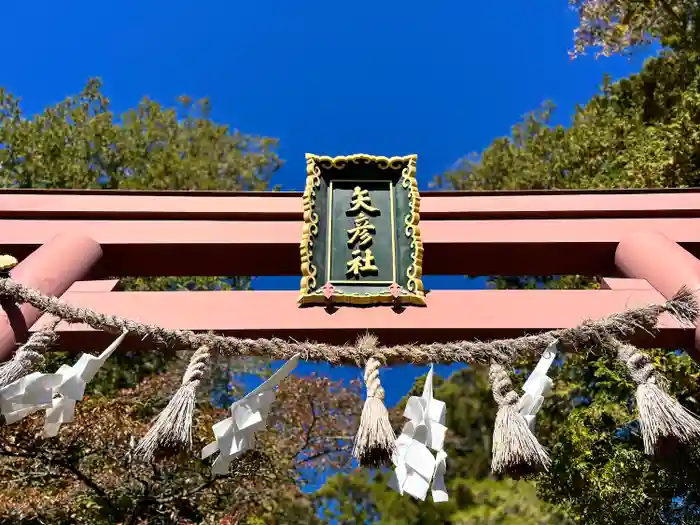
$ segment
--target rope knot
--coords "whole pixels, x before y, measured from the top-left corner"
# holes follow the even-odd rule
[[[633,380],[638,384],[653,383],[657,383],[656,371],[653,365],[647,356],[631,345],[622,343],[617,340],[613,340],[613,345],[617,347],[617,354],[620,361],[624,362]]]
[[[379,375],[379,369],[381,365],[380,361],[373,357],[366,362],[364,373],[364,380],[367,392],[367,398],[375,397],[381,400],[384,400],[384,390],[381,386]]]
[[[50,345],[54,343],[57,337],[54,331],[55,324],[32,334],[27,341],[16,352],[10,361],[0,365],[0,387],[5,386],[30,373],[38,365],[42,364],[45,360],[43,355],[47,350]]]
[[[194,353],[183,376],[182,383],[156,421],[139,443],[134,451],[134,455],[142,459],[149,460],[153,457],[157,449],[161,447],[183,448],[188,449],[192,447],[192,425],[197,389],[210,363],[210,350],[208,346],[202,345]]]
[[[546,452],[529,428],[525,418],[518,411],[517,404],[520,398],[514,390],[507,369],[501,364],[492,360],[489,370],[489,375],[494,399],[499,406],[494,427],[492,454],[492,468],[495,473],[508,472],[516,476],[539,470],[547,470],[551,462]]]
[[[492,385],[493,397],[499,407],[515,405],[519,400],[519,396],[512,388],[512,383],[506,369],[500,364],[496,362],[492,362],[489,371],[489,379]]]
[[[649,456],[677,448],[679,443],[694,443],[700,435],[700,421],[667,392],[667,382],[656,370],[648,357],[634,347],[611,337],[606,342],[609,347],[616,351],[617,360],[624,363],[630,376],[637,385],[635,395],[639,417],[639,422],[645,451]]]
[[[197,349],[193,355],[183,376],[182,385],[185,386],[192,383],[201,381],[209,365],[210,357],[210,352],[208,346],[202,346]]]

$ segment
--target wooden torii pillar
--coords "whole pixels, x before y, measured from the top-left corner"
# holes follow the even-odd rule
[[[700,291],[700,260],[665,235],[652,231],[643,231],[625,238],[619,243],[615,255],[615,264],[626,277],[644,279],[667,299],[672,297],[683,285],[694,291]],[[695,332],[693,353],[693,358],[700,363],[700,321],[699,319]]]
[[[12,278],[18,282],[48,295],[59,296],[65,292],[77,281],[86,278],[103,254],[99,243],[82,233],[63,233],[54,237],[34,251],[12,270]],[[3,312],[0,316],[0,363],[10,358],[18,343],[25,342],[29,330],[43,313],[25,303],[18,306],[4,298],[0,298]]]

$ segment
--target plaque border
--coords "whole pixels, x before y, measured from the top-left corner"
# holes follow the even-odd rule
[[[303,222],[302,237],[300,246],[301,266],[300,296],[298,302],[300,306],[338,304],[364,306],[384,304],[426,306],[426,299],[422,279],[423,255],[424,251],[419,224],[420,220],[420,197],[416,175],[417,154],[390,157],[361,154],[333,157],[316,155],[307,153],[305,156],[307,177],[303,197]],[[400,185],[408,194],[409,211],[403,216],[404,234],[410,240],[411,256],[411,263],[406,271],[406,286],[393,291],[392,286],[380,292],[368,293],[351,293],[340,290],[335,290],[328,294],[322,289],[317,289],[317,277],[318,269],[314,262],[313,246],[319,230],[318,226],[320,218],[316,210],[316,195],[321,185],[322,169],[332,169],[343,170],[349,163],[360,164],[375,164],[381,169],[401,170],[401,175],[396,188]]]

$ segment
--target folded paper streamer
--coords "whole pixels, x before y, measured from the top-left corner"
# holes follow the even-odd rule
[[[203,448],[201,454],[202,460],[219,452],[212,466],[212,475],[227,475],[231,461],[246,451],[254,447],[254,433],[265,428],[267,417],[275,396],[274,388],[289,375],[299,362],[300,354],[296,354],[278,370],[266,381],[230,407],[232,416],[213,425],[215,440]]]
[[[54,374],[32,373],[0,389],[0,408],[7,424],[14,423],[31,414],[43,409],[47,410],[46,415],[43,437],[55,437],[63,423],[71,423],[74,419],[76,401],[82,400],[87,383],[92,380],[98,371],[113,352],[117,349],[128,333],[124,331],[109,347],[98,356],[83,354],[73,366],[63,365]]]
[[[535,421],[535,417],[542,405],[545,397],[551,392],[553,385],[553,381],[547,375],[549,370],[557,355],[557,341],[553,341],[547,348],[533,371],[528,378],[523,386],[524,393],[518,403],[519,413],[524,417],[527,422],[529,428],[534,434]]]
[[[424,501],[432,482],[432,497],[434,502],[443,502],[448,500],[444,478],[447,456],[443,449],[446,431],[445,421],[446,403],[433,398],[433,368],[432,365],[426,377],[422,396],[411,396],[407,402],[404,415],[409,420],[404,426],[402,432],[396,441],[396,451],[393,458],[395,468],[388,486],[401,494],[405,493]],[[430,449],[438,452],[435,458]]]
[[[52,407],[52,401],[54,394],[53,389],[59,385],[61,378],[56,374],[46,374],[34,372],[17,380],[10,384],[0,389],[0,408],[6,424],[12,424],[40,410]]]

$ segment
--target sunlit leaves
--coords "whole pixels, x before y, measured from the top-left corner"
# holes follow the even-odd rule
[[[276,152],[276,139],[247,135],[214,122],[210,117],[210,104],[208,100],[193,101],[187,97],[180,97],[178,107],[166,107],[145,97],[136,108],[117,116],[110,110],[110,102],[101,92],[101,81],[92,78],[80,94],[68,98],[32,117],[23,114],[17,97],[0,88],[0,181],[5,187],[92,188],[117,188],[161,190],[268,190],[271,176],[282,163]]]
[[[647,61],[640,73],[614,83],[606,77],[599,95],[577,109],[569,127],[551,125],[551,103],[531,114],[513,128],[510,136],[497,139],[480,154],[466,157],[455,168],[435,181],[438,186],[457,189],[651,188],[700,186],[700,62],[697,55],[698,3],[681,0],[657,1],[571,1],[579,13],[581,25],[576,35],[576,53],[595,48],[603,54],[622,53],[655,38],[670,48],[659,57]],[[568,355],[554,372],[555,392],[546,402],[537,419],[537,437],[549,448],[553,462],[550,472],[536,478],[540,498],[557,506],[576,522],[591,525],[696,523],[700,514],[700,460],[697,449],[678,449],[670,461],[653,461],[643,454],[635,403],[635,385],[611,356],[592,348],[589,355]],[[656,367],[669,381],[670,390],[689,410],[700,413],[700,375],[697,364],[684,354],[658,350],[650,352]],[[517,276],[494,279],[491,285],[501,288],[596,288],[598,279],[579,276]],[[473,458],[465,455],[464,464],[458,464],[455,475],[469,481],[471,473],[466,464]],[[457,432],[469,432],[456,426]]]
[[[698,41],[698,18],[700,11],[698,4],[693,0],[569,0],[569,4],[579,17],[579,26],[574,33],[574,49],[571,54],[573,57],[585,54],[588,49],[593,48],[597,55],[609,56],[615,54],[628,54],[636,47],[658,41],[674,50],[696,53]]]
[[[204,395],[199,401],[196,416],[193,455],[165,456],[152,465],[128,462],[132,447],[178,385],[184,362],[164,374],[150,376],[133,389],[123,390],[110,397],[89,396],[78,404],[76,422],[64,427],[57,438],[44,440],[34,438],[41,425],[40,417],[36,416],[19,424],[0,428],[0,489],[3,495],[0,505],[0,523],[3,516],[16,521],[38,517],[52,524],[79,522],[93,524],[126,522],[134,511],[150,524],[180,523],[177,519],[187,518],[196,523],[205,518],[232,516],[244,523],[250,518],[262,519],[264,523],[299,524],[315,523],[313,506],[300,489],[305,483],[314,483],[330,469],[341,471],[348,469],[353,434],[361,404],[359,385],[342,385],[323,378],[298,378],[293,376],[284,381],[268,420],[269,431],[262,432],[255,451],[234,464],[229,478],[212,481],[208,462],[196,459],[197,451],[212,439],[211,425],[227,416],[225,410],[213,408]]]
[[[300,488],[317,482],[329,468],[341,472],[348,468],[350,448],[361,401],[357,384],[339,385],[324,378],[287,378],[270,415],[270,430],[261,434],[258,448],[235,464],[230,478],[212,481],[208,463],[196,459],[198,449],[212,440],[211,425],[227,416],[224,410],[211,407],[209,390],[202,388],[196,415],[193,456],[170,456],[151,466],[128,462],[133,443],[139,439],[179,385],[185,364],[175,352],[160,348],[151,351],[115,354],[90,384],[86,399],[78,403],[76,422],[65,426],[55,440],[36,440],[39,417],[0,430],[0,523],[105,524],[152,525],[206,523],[255,524],[309,525],[317,522],[312,505]],[[24,114],[17,97],[0,88],[0,183],[3,187],[168,190],[266,190],[276,169],[281,165],[275,139],[248,135],[212,121],[210,102],[181,96],[174,108],[146,99],[120,116],[113,113],[98,80],[90,79],[83,91],[33,116]],[[120,285],[127,290],[223,290],[246,288],[250,280],[243,277],[163,277],[121,280]],[[228,404],[243,393],[234,374],[258,371],[259,360],[217,360],[209,382],[217,394],[214,400]],[[76,358],[62,354],[50,354],[45,365],[50,371]]]

